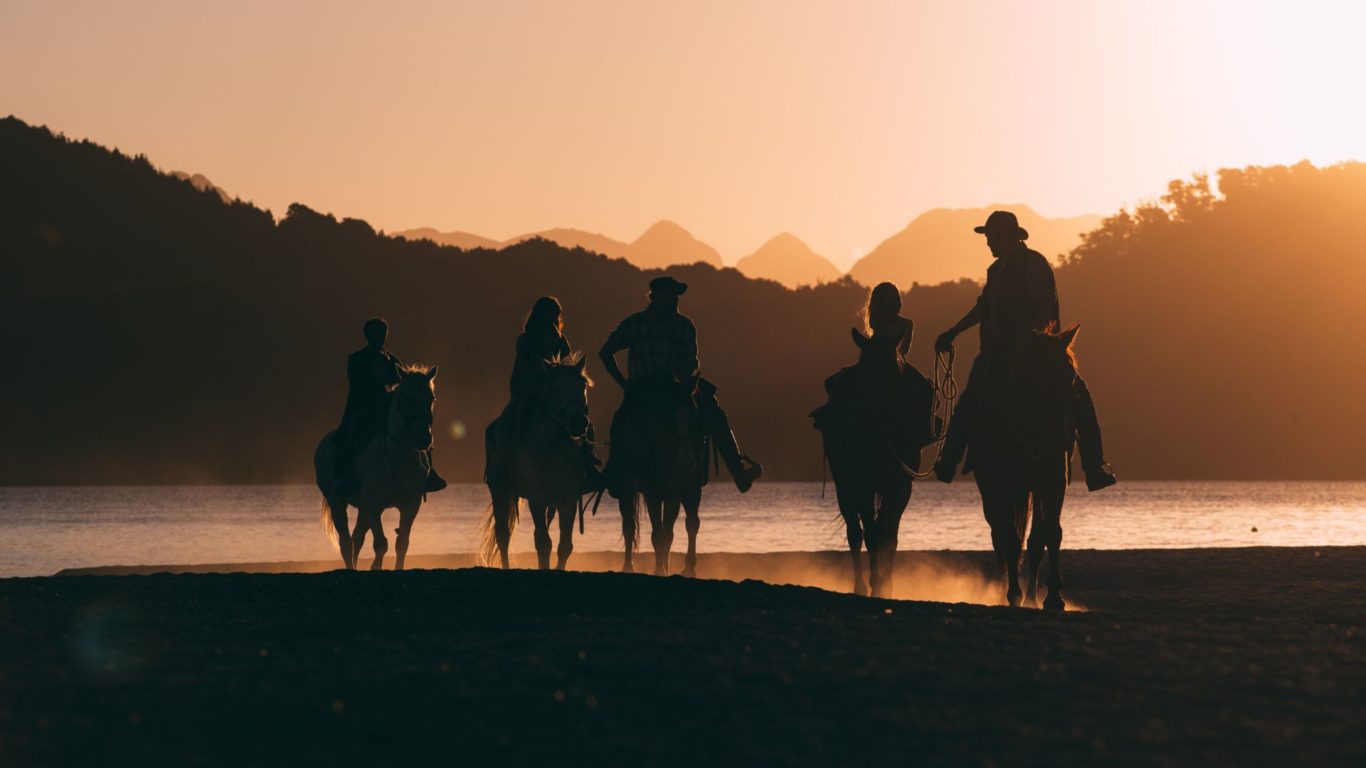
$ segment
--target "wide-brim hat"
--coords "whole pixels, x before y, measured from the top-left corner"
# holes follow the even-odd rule
[[[1021,227],[1015,214],[1008,211],[999,210],[993,212],[989,215],[985,224],[974,228],[974,232],[990,236],[997,235],[1022,241],[1028,240],[1028,231]]]
[[[686,293],[688,287],[686,284],[666,275],[650,280],[649,287],[651,294],[680,296]]]

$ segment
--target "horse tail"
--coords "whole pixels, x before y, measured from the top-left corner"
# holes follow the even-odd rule
[[[339,541],[338,534],[333,519],[332,509],[325,494],[321,499],[320,505],[321,509],[321,523],[323,530],[333,547],[339,546]]]
[[[498,545],[496,533],[496,511],[492,502],[487,507],[488,513],[479,530],[479,545],[478,560],[480,566],[487,567],[494,567],[500,563]],[[520,515],[521,505],[521,499],[516,498],[507,520],[509,539],[515,530]]]

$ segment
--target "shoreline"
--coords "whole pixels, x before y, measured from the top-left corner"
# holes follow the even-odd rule
[[[1156,595],[1145,594],[1147,589],[1169,590],[1173,599],[1188,593],[1215,593],[1231,607],[1276,603],[1261,591],[1288,577],[1330,583],[1343,590],[1366,582],[1366,546],[1327,547],[1226,547],[1169,549],[1063,550],[1064,595],[1072,609],[1119,610],[1152,602]],[[893,599],[996,606],[1004,604],[1004,579],[997,576],[995,557],[990,551],[900,551]],[[804,552],[739,553],[698,553],[698,579],[738,582],[754,581],[772,585],[813,587],[835,593],[849,593],[852,587],[852,568],[848,552],[827,550]],[[341,571],[339,561],[282,562],[109,566],[65,569],[50,577],[25,577],[38,579],[170,575],[323,574]],[[480,568],[474,553],[409,556],[409,571],[460,571]],[[617,551],[574,552],[567,571],[577,573],[619,573],[623,554]],[[513,553],[510,559],[515,570],[535,569],[535,553]],[[648,575],[653,570],[654,556],[648,549],[635,557],[636,573]],[[674,552],[671,561],[673,575],[682,569],[684,555]],[[371,557],[363,554],[356,577],[364,574]],[[1252,580],[1261,586],[1244,592],[1236,586]],[[392,569],[393,555],[388,555],[385,566]]]
[[[888,760],[929,765],[1356,765],[1366,750],[1366,591],[1366,547],[1265,548],[1064,551],[1065,594],[1079,610],[1064,613],[961,604],[946,590],[933,602],[876,600],[811,588],[708,577],[838,578],[838,552],[702,556],[698,579],[612,573],[421,569],[404,572],[78,574],[0,580],[0,745],[14,764],[333,764],[460,761],[476,764],[862,764]],[[907,553],[897,585],[934,581],[944,590],[990,565],[988,553]]]

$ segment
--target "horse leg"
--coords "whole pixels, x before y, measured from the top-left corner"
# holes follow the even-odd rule
[[[893,494],[882,496],[878,514],[879,544],[879,569],[880,583],[873,595],[890,598],[895,597],[895,569],[898,546],[900,522],[911,495],[911,485],[908,480],[903,488],[897,489]]]
[[[683,575],[687,577],[695,577],[697,560],[697,537],[700,527],[700,513],[701,489],[698,488],[684,495],[681,501],[685,512],[685,525],[688,537],[688,544]]]
[[[662,498],[646,495],[646,509],[651,523],[651,541],[655,556],[655,565],[654,574],[659,576],[668,575],[669,545],[669,534],[665,528],[663,516],[664,512],[664,503]]]
[[[370,527],[371,521],[370,522],[358,506],[356,523],[351,537],[351,542],[352,554],[351,558],[353,565],[359,561],[360,552],[364,546],[367,533]]]
[[[1026,574],[1025,603],[1033,608],[1038,606],[1036,594],[1038,575],[1042,563],[1046,542],[1045,532],[1049,526],[1048,515],[1040,511],[1036,496],[1036,501],[1027,542],[1027,570]]]
[[[396,553],[395,570],[404,570],[405,564],[405,559],[409,546],[411,530],[421,505],[420,499],[399,508],[399,525],[396,531],[395,549]]]
[[[578,497],[570,497],[559,501],[558,507],[560,522],[560,538],[558,544],[556,570],[565,570],[567,562],[573,550],[573,538],[578,511]]]
[[[1049,556],[1048,594],[1044,602],[1044,609],[1064,611],[1065,603],[1061,594],[1062,584],[1060,569],[1060,548],[1062,537],[1061,514],[1066,492],[1067,468],[1064,462],[1061,471],[1050,475],[1042,480],[1040,491],[1035,493],[1034,527],[1042,536],[1041,548],[1046,545]],[[1031,550],[1033,535],[1031,531]]]
[[[1022,594],[1019,582],[1019,568],[1023,542],[1023,522],[1028,512],[1029,498],[1028,488],[1022,483],[1015,483],[994,473],[982,474],[982,467],[975,469],[985,515],[991,531],[992,542],[1000,572],[1006,578],[1007,600],[1010,606],[1019,606]]]
[[[622,569],[625,574],[634,572],[632,558],[637,535],[638,515],[637,501],[635,492],[622,493],[619,502],[619,508],[622,520],[622,532],[624,543],[624,560]]]
[[[529,502],[529,510],[532,518],[534,529],[534,539],[538,562],[538,569],[543,570],[548,570],[552,544],[548,528],[548,505],[539,501]]]
[[[382,526],[382,510],[372,509],[362,509],[358,514],[373,535],[373,550],[375,557],[369,570],[376,571],[382,570],[384,557],[388,549],[388,541]]]
[[[846,526],[847,539],[852,561],[853,579],[853,593],[862,596],[869,595],[869,590],[864,580],[862,562],[862,549],[865,537],[861,521],[860,509],[865,505],[871,506],[873,502],[871,492],[855,492],[842,487],[837,480],[836,491],[838,505]]]
[[[681,511],[681,500],[675,496],[664,503],[663,516],[662,537],[663,541],[662,554],[657,554],[657,558],[662,558],[663,575],[668,575],[671,571],[671,553],[676,523]]]
[[[878,500],[874,496],[869,498],[866,506],[860,510],[860,522],[863,530],[864,544],[868,559],[868,570],[869,592],[874,597],[881,596],[883,574],[881,570],[880,561],[882,534],[881,527],[876,517]]]
[[[337,537],[338,548],[343,559],[345,570],[355,570],[355,549],[353,543],[348,521],[348,505],[343,499],[327,500],[328,508],[334,530]]]
[[[509,554],[512,516],[518,513],[517,506],[519,502],[519,498],[506,490],[500,489],[492,492],[493,535],[498,549],[501,568],[505,570],[510,569]]]

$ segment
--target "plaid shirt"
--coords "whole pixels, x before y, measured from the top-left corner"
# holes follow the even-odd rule
[[[691,320],[680,313],[667,313],[648,309],[627,317],[609,336],[605,348],[614,353],[623,349],[628,350],[628,379],[635,380],[657,375],[673,376],[682,381],[696,375],[699,365],[697,354],[696,329]]]

